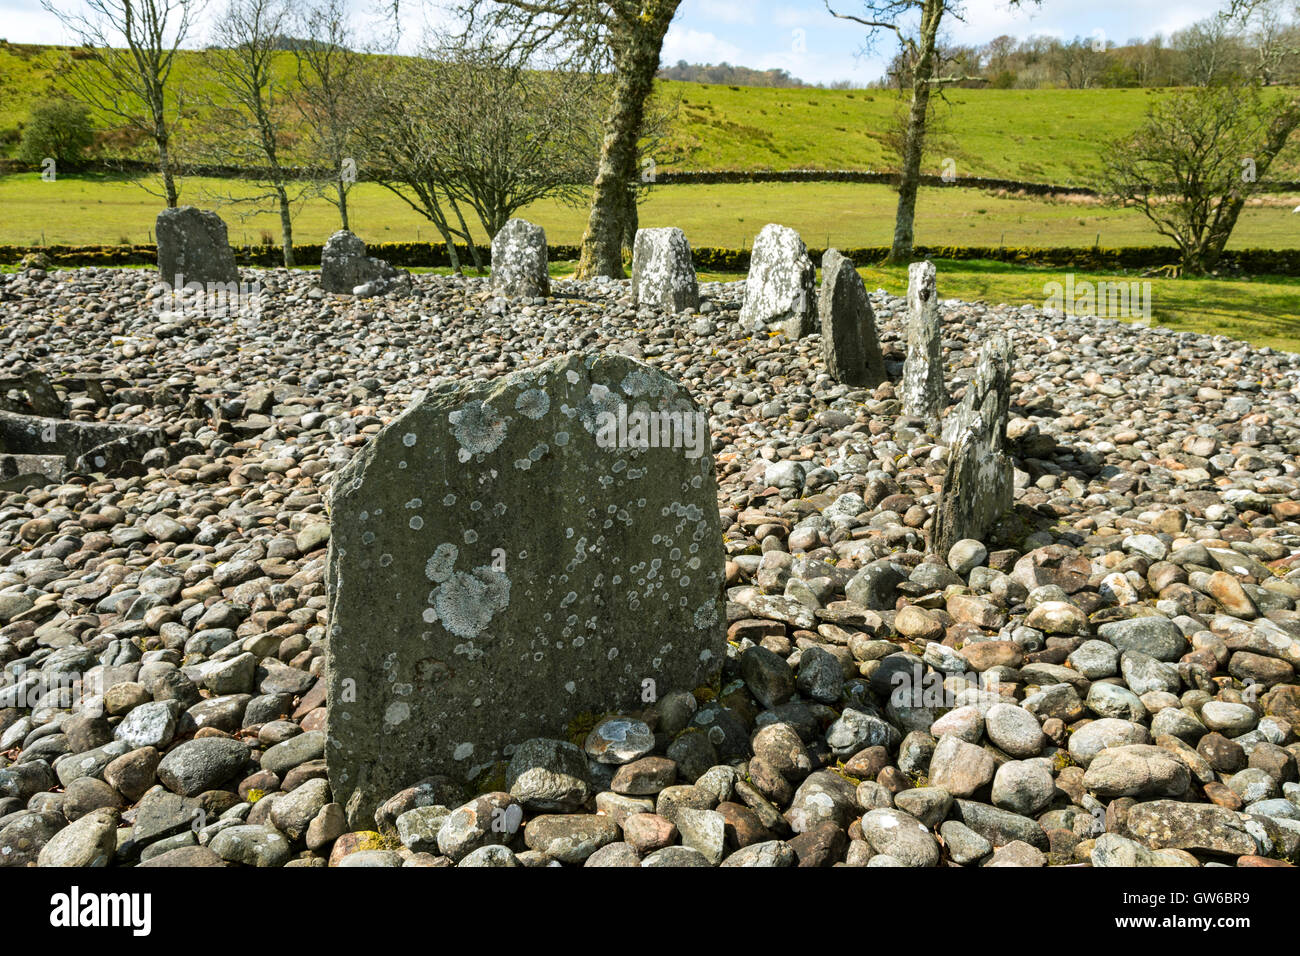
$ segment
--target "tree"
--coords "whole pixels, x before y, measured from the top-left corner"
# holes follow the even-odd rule
[[[343,229],[349,229],[348,194],[356,180],[355,149],[356,129],[362,118],[357,108],[358,89],[364,56],[353,49],[355,41],[347,19],[347,0],[321,0],[302,9],[296,21],[297,31],[305,40],[293,46],[298,81],[297,106],[303,120],[304,152],[317,163],[331,170],[326,198],[338,208]]]
[[[647,104],[659,66],[663,40],[682,0],[462,0],[461,11],[472,28],[480,24],[489,35],[509,37],[515,49],[528,56],[545,48],[563,51],[567,64],[613,68],[613,83],[593,186],[587,227],[583,237],[577,274],[580,278],[623,277],[622,244],[632,194],[629,186],[637,177],[638,145],[643,133]]]
[[[911,97],[904,137],[898,181],[899,198],[893,239],[888,261],[898,263],[909,261],[913,255],[915,207],[920,182],[931,96],[935,90],[969,77],[940,75],[939,32],[945,16],[961,20],[963,13],[960,0],[863,0],[863,15],[837,13],[826,0],[827,11],[836,18],[853,22],[867,29],[867,47],[881,31],[895,33],[910,68],[911,82]],[[1009,0],[1013,6],[1018,6],[1022,0]]]
[[[1229,17],[1217,14],[1196,23],[1173,37],[1173,45],[1183,56],[1185,76],[1189,84],[1204,87],[1225,83],[1242,77],[1242,51]]]
[[[213,35],[214,44],[204,51],[204,63],[219,92],[217,101],[212,103],[215,141],[227,163],[256,169],[265,192],[231,201],[254,203],[272,201],[278,209],[281,225],[281,241],[284,266],[294,266],[292,205],[304,189],[296,183],[298,173],[282,164],[282,128],[289,103],[274,67],[289,19],[289,9],[284,0],[230,0],[216,22]]]
[[[91,59],[69,60],[59,78],[72,95],[93,110],[120,118],[127,127],[146,133],[156,145],[163,195],[169,208],[178,205],[172,139],[179,109],[170,81],[176,53],[190,32],[193,0],[82,0],[83,12],[63,11],[50,0],[41,0],[43,8],[57,17],[93,55]]]
[[[84,105],[66,100],[55,100],[39,104],[32,109],[29,120],[23,130],[17,157],[24,162],[35,165],[41,163],[47,158],[54,158],[58,164],[74,164],[82,160],[84,152],[93,144],[94,135],[88,111]]]
[[[481,38],[471,43],[435,38],[418,57],[390,63],[369,75],[362,96],[362,108],[370,120],[355,131],[362,155],[381,184],[434,224],[445,242],[453,268],[461,269],[455,242],[467,243],[476,268],[483,266],[463,209],[470,209],[490,238],[522,207],[550,196],[577,202],[592,173],[594,128],[600,78],[587,74],[527,69],[519,54],[495,48]]]
[[[1256,87],[1215,86],[1176,92],[1151,104],[1144,123],[1133,134],[1110,144],[1105,152],[1103,188],[1119,202],[1139,208],[1162,234],[1179,246],[1183,273],[1197,275],[1215,269],[1245,203],[1300,123],[1300,100],[1269,102]]]

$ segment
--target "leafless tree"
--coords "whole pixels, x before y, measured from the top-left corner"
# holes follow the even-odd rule
[[[319,0],[301,8],[295,18],[295,32],[300,39],[293,47],[297,73],[296,104],[302,119],[301,153],[315,165],[330,170],[328,189],[323,194],[339,211],[342,229],[349,229],[348,194],[357,177],[355,141],[356,129],[362,118],[357,104],[365,54],[357,49],[357,41],[349,22],[348,0]]]
[[[293,116],[291,95],[276,70],[276,59],[284,43],[291,13],[286,0],[230,0],[215,22],[212,44],[203,53],[204,66],[213,80],[216,91],[211,107],[210,148],[228,164],[257,170],[255,181],[263,190],[251,196],[228,196],[227,200],[257,206],[271,202],[279,212],[283,261],[286,268],[294,265],[292,207],[309,185],[301,181],[298,171],[284,162],[286,129]]]
[[[568,68],[608,68],[613,70],[613,89],[604,119],[604,130],[591,197],[591,204],[577,272],[579,277],[623,276],[622,242],[630,206],[629,184],[637,178],[638,144],[643,134],[647,101],[653,89],[665,35],[682,0],[459,0],[459,10],[472,30],[482,28],[488,35],[509,38],[515,49],[527,55],[544,49],[562,52]]]
[[[51,0],[40,0],[44,9],[56,16],[82,46],[94,52],[90,60],[69,61],[68,67],[60,72],[59,79],[72,96],[96,110],[121,119],[125,127],[145,134],[156,145],[163,197],[170,208],[179,204],[173,138],[179,115],[178,96],[171,79],[176,53],[186,40],[192,27],[193,0],[82,0],[79,11],[63,9]]]
[[[419,57],[393,62],[370,74],[361,103],[369,121],[357,128],[356,137],[369,172],[384,186],[433,223],[446,243],[453,268],[461,268],[455,242],[468,243],[475,266],[482,266],[465,213],[468,208],[490,238],[523,206],[551,196],[578,202],[591,175],[595,157],[590,150],[601,78],[569,71],[527,69],[519,54],[497,48],[481,38],[468,44],[434,39]]]

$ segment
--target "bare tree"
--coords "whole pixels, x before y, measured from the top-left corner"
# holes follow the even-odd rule
[[[156,147],[164,200],[170,208],[178,205],[173,136],[179,112],[176,93],[171,84],[175,55],[190,33],[194,0],[83,0],[79,13],[62,9],[50,0],[40,0],[44,9],[58,17],[83,47],[93,50],[93,59],[68,62],[59,79],[75,98],[102,113],[118,117],[126,126],[151,138]]]
[[[356,129],[362,118],[356,106],[364,54],[355,49],[356,41],[348,21],[348,0],[321,0],[302,8],[295,19],[295,30],[302,40],[294,45],[298,84],[296,103],[302,118],[303,153],[315,163],[331,171],[325,196],[339,211],[342,229],[349,229],[348,194],[356,180],[355,143]]]
[[[853,22],[867,29],[867,48],[881,32],[891,32],[896,35],[911,69],[911,96],[898,179],[899,199],[889,261],[899,263],[909,261],[913,255],[915,207],[920,182],[931,96],[935,90],[969,78],[965,76],[944,76],[940,75],[939,36],[945,17],[962,20],[963,10],[960,0],[863,0],[863,13],[859,15],[839,13],[825,0],[828,12],[836,18]],[[1022,0],[1010,0],[1011,5],[1018,6]]]
[[[454,268],[461,268],[455,242],[468,243],[476,268],[482,266],[464,211],[467,207],[490,238],[522,207],[550,196],[579,202],[594,165],[591,147],[602,78],[588,74],[528,69],[517,53],[504,52],[481,39],[471,43],[458,41],[434,40],[419,57],[388,64],[366,82],[362,106],[370,120],[356,132],[367,165],[380,183],[433,223],[445,241]]]
[[[460,0],[460,10],[473,30],[481,26],[489,35],[510,37],[514,48],[528,55],[545,48],[562,51],[568,64],[613,68],[613,90],[604,120],[604,129],[577,274],[581,277],[623,276],[622,242],[630,205],[629,184],[637,175],[638,145],[643,133],[646,107],[659,66],[663,40],[682,0]]]
[[[1143,124],[1132,134],[1109,145],[1105,153],[1103,188],[1118,201],[1142,210],[1160,234],[1172,240],[1180,250],[1183,272],[1199,275],[1216,268],[1245,203],[1300,123],[1300,100],[1266,100],[1256,87],[1215,86],[1176,92],[1153,103]]]
[[[204,62],[219,91],[217,100],[211,104],[213,110],[211,135],[228,163],[256,170],[264,191],[251,197],[231,197],[231,201],[251,203],[273,202],[280,215],[283,263],[287,267],[294,266],[292,208],[304,189],[295,170],[282,162],[284,129],[291,101],[275,71],[275,59],[285,40],[285,30],[290,21],[286,0],[230,0],[215,23],[212,46],[204,51]]]
[[[1229,17],[1219,13],[1194,24],[1173,37],[1173,46],[1183,56],[1185,74],[1192,85],[1204,87],[1225,83],[1242,78],[1241,48],[1238,36]]]

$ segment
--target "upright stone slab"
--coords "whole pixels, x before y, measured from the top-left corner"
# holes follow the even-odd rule
[[[364,242],[350,230],[342,229],[330,236],[323,248],[321,258],[320,287],[325,292],[351,294],[378,294],[410,274],[403,270],[397,270],[385,260],[369,256]]]
[[[753,246],[745,289],[745,298],[740,313],[741,326],[748,331],[758,331],[775,326],[791,338],[801,338],[815,331],[816,308],[815,267],[800,236],[794,229],[770,223],[762,229]]]
[[[1011,345],[1005,336],[995,335],[982,347],[976,374],[961,404],[945,423],[945,440],[950,446],[950,455],[934,524],[932,551],[945,556],[957,541],[969,538],[983,541],[999,520],[1012,507],[1014,467],[1005,450],[1010,394]]]
[[[886,379],[872,308],[864,285],[852,262],[834,249],[830,249],[823,255],[822,266],[823,279],[819,299],[822,351],[827,370],[836,381],[853,386],[875,387]]]
[[[532,738],[565,736],[577,717],[645,706],[645,694],[699,686],[717,672],[725,655],[724,562],[707,420],[683,387],[652,367],[619,354],[574,353],[490,382],[448,385],[420,397],[343,468],[334,480],[327,585],[329,594],[327,764],[332,791],[354,826],[369,825],[376,803],[424,777],[440,772],[470,781],[507,756],[505,748]]]
[[[638,230],[634,241],[631,285],[634,303],[675,312],[699,309],[699,291],[689,243],[682,229],[673,227]]]
[[[549,295],[548,251],[545,233],[542,227],[517,218],[508,221],[492,240],[491,266],[492,270],[492,287],[501,294],[512,297],[536,297]]]
[[[190,283],[219,284],[239,283],[239,274],[228,238],[226,225],[216,213],[191,206],[165,208],[157,217],[155,228],[159,274],[162,280],[176,290]]]
[[[904,366],[901,393],[903,414],[924,419],[929,426],[937,430],[941,411],[945,402],[941,353],[942,331],[936,286],[936,270],[932,262],[924,261],[911,264],[909,270],[907,333],[907,354]]]

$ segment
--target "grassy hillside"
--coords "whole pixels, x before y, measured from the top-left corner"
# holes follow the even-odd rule
[[[662,169],[891,169],[896,165],[886,144],[890,130],[896,127],[900,106],[897,94],[884,91],[753,88],[670,82],[660,84],[661,95],[681,106],[656,163]],[[1093,184],[1106,142],[1137,126],[1152,99],[1163,91],[1137,89],[1016,91],[953,89],[937,107],[935,142],[926,170],[938,174],[945,158],[953,158],[958,176],[981,176],[1082,185]],[[34,102],[57,93],[59,72],[76,66],[65,49],[0,44],[0,153],[9,153]],[[193,103],[209,93],[195,53],[184,53],[177,62],[175,77]],[[1300,161],[1292,156],[1275,168],[1275,177],[1300,178]],[[286,82],[294,75],[290,55],[282,54],[278,67]],[[99,117],[101,125],[111,125],[109,117]]]

